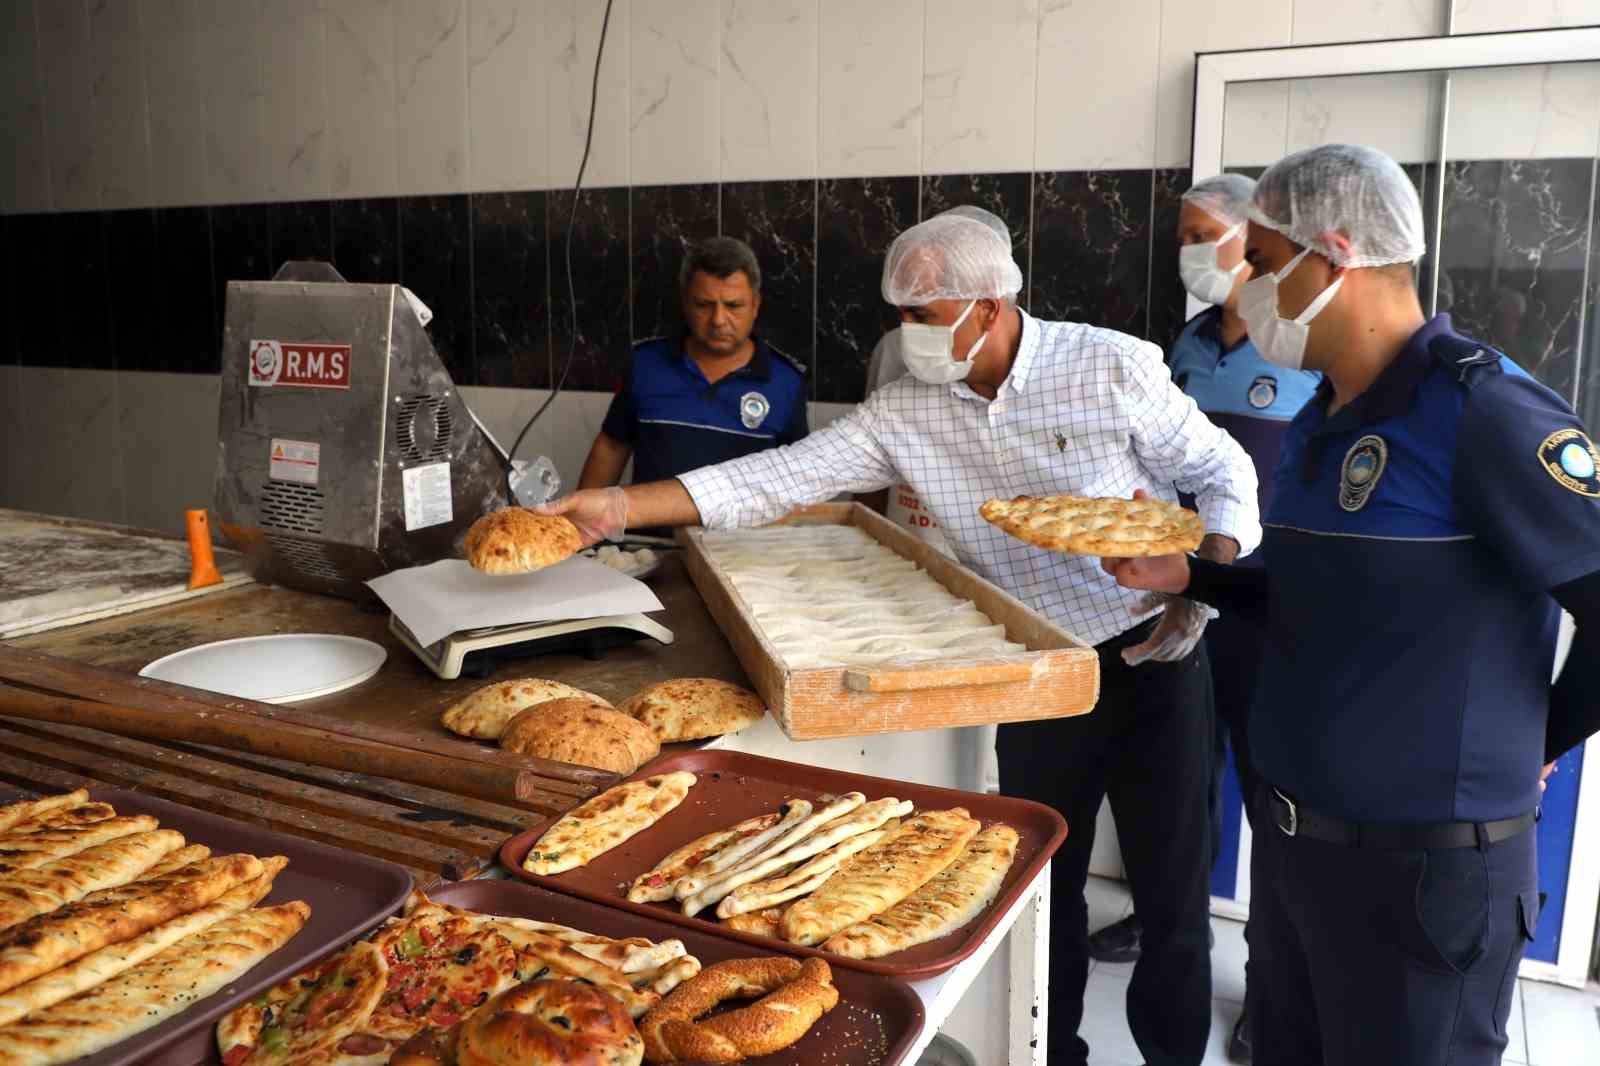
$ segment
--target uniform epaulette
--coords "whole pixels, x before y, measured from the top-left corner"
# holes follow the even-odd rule
[[[1445,334],[1434,338],[1429,344],[1429,353],[1455,375],[1458,381],[1470,388],[1475,386],[1486,376],[1501,372],[1501,353],[1490,347],[1468,338],[1451,334]]]
[[[772,353],[792,367],[795,371],[804,376],[809,373],[809,367],[767,341],[767,346]]]

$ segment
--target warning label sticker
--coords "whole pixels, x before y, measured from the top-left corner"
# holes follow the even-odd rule
[[[451,522],[453,517],[450,466],[449,462],[439,462],[407,468],[402,472],[405,526],[408,532]]]
[[[295,482],[314,486],[318,484],[320,463],[320,447],[318,443],[273,438],[270,443],[270,477],[275,480]]]

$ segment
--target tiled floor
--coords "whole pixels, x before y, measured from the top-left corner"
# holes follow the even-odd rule
[[[1519,984],[1508,1026],[1510,1043],[1504,1062],[1531,1066],[1575,1066],[1600,1062],[1600,993],[1523,980]],[[1125,995],[1133,965],[1092,964],[1086,995],[1083,1035],[1090,1045],[1090,1066],[1139,1066],[1143,1062],[1126,1024]],[[1242,923],[1213,917],[1216,943],[1212,953],[1213,989],[1213,1021],[1205,1066],[1229,1064],[1225,1048],[1243,998],[1245,949]],[[1096,929],[1127,914],[1132,905],[1124,886],[1118,882],[1091,876],[1087,890],[1090,930]]]

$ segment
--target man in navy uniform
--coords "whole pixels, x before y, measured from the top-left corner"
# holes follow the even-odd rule
[[[806,368],[753,333],[760,306],[761,270],[753,251],[740,240],[721,236],[696,243],[684,257],[679,276],[685,331],[681,336],[649,339],[634,346],[628,374],[614,399],[584,465],[579,488],[617,486],[631,456],[634,482],[654,481],[798,440],[808,434]]]
[[[1393,160],[1371,149],[1334,144],[1291,155],[1264,173],[1254,194],[1246,255],[1255,275],[1239,298],[1252,341],[1276,365],[1322,371],[1326,379],[1287,433],[1264,541],[1265,569],[1252,570],[1178,556],[1104,563],[1123,585],[1179,594],[1264,624],[1265,654],[1249,727],[1258,775],[1250,928],[1254,1054],[1258,1066],[1500,1063],[1517,966],[1539,919],[1534,832],[1542,767],[1600,726],[1600,456],[1571,407],[1500,353],[1454,332],[1447,315],[1424,320],[1411,267],[1424,251],[1422,214],[1413,185]],[[1558,681],[1551,683],[1560,606],[1575,616],[1577,635]]]

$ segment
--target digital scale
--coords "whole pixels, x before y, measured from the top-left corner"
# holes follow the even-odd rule
[[[649,637],[667,646],[676,640],[672,631],[640,613],[581,619],[490,627],[455,632],[430,645],[423,646],[397,616],[391,614],[389,629],[441,679],[453,680],[463,676],[486,678],[502,662],[546,653],[576,653],[594,661],[602,658],[605,652]]]

